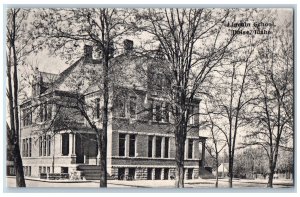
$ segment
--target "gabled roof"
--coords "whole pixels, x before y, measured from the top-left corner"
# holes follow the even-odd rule
[[[112,58],[110,61],[110,64],[114,64],[113,70],[116,74],[110,79],[119,86],[130,88],[134,87],[139,89],[140,88],[144,89],[147,85],[147,80],[145,80],[147,75],[147,69],[152,66],[162,68],[167,64],[163,64],[156,59],[151,57],[143,57],[138,55],[133,52],[125,53]],[[66,91],[68,84],[66,84],[68,79],[75,71],[75,69],[78,69],[81,65],[83,69],[89,68],[88,66],[84,68],[83,66],[89,65],[93,66],[94,65],[100,65],[102,60],[86,60],[85,57],[82,57],[79,59],[65,70],[58,75],[55,80],[53,89],[51,90],[47,90],[46,93],[48,93],[53,90],[59,90]],[[98,87],[97,81],[90,81],[85,88],[82,93],[87,93],[94,92],[99,90],[99,85]],[[78,73],[79,77],[83,76],[79,75],[82,73]],[[101,65],[99,68],[101,73]]]
[[[55,80],[56,85],[61,84],[65,79],[67,77],[71,74],[74,69],[78,66],[80,62],[84,60],[84,57],[82,57],[74,63],[62,72],[59,75],[56,81]]]

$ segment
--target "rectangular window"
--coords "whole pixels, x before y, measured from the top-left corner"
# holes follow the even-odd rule
[[[29,151],[30,147],[29,138],[27,138],[26,141],[26,146],[27,144],[26,151],[26,156],[29,157]]]
[[[30,126],[32,123],[32,108],[30,108],[30,113],[29,111],[30,117],[29,121],[30,119]]]
[[[129,156],[131,157],[135,157],[135,146],[136,142],[135,144],[136,140],[136,137],[137,136],[133,135],[128,136],[130,137],[129,146]]]
[[[152,99],[150,103],[150,108],[149,119],[153,121],[155,121],[156,117],[155,116],[155,109],[154,102]]]
[[[43,156],[46,156],[46,144],[47,146],[46,141],[46,136],[43,136]]]
[[[156,155],[155,156],[159,158],[161,157],[161,151],[162,137],[157,136],[156,139],[156,152],[155,150]]]
[[[126,115],[126,95],[125,97],[126,93],[123,91],[119,92],[116,96],[115,103],[116,108],[115,106],[115,113],[117,117],[125,117]]]
[[[153,169],[152,168],[148,168],[147,171],[147,180],[152,180],[152,175]]]
[[[193,158],[193,140],[189,139],[188,142],[188,158]]]
[[[25,157],[25,151],[26,141],[24,138],[22,141],[22,156]]]
[[[148,136],[148,157],[152,157],[153,155],[152,156],[152,151],[153,145],[152,147],[153,143],[153,136]]]
[[[44,120],[44,108],[42,103],[40,106],[39,117],[40,115],[40,122],[43,122]]]
[[[28,176],[31,176],[31,166],[29,166],[28,169]]]
[[[164,150],[165,150],[164,154],[164,158],[168,158],[169,156],[169,138],[167,137],[165,137],[165,141]]]
[[[156,114],[156,118],[154,119],[158,122],[161,121],[161,104],[156,104],[155,110]]]
[[[61,173],[68,173],[68,167],[61,167]]]
[[[32,110],[31,108],[27,108],[27,109],[22,110],[23,116],[22,115],[23,122],[23,126],[27,126],[32,124]]]
[[[24,109],[23,111],[22,109],[23,117],[23,126],[26,126],[26,109]]]
[[[96,118],[99,119],[100,117],[100,98],[96,98],[95,103],[96,101]]]
[[[161,180],[161,173],[162,169],[160,168],[155,168],[155,180]]]
[[[125,168],[118,168],[118,180],[124,180],[125,178]]]
[[[155,81],[155,86],[157,87],[154,87],[158,90],[162,90],[163,82],[163,75],[159,73],[157,73],[155,77],[156,78]]]
[[[51,120],[52,116],[52,105],[48,103],[46,107],[47,107],[47,115],[46,120]]]
[[[164,180],[168,180],[169,178],[169,168],[165,168],[164,171]]]
[[[136,97],[130,97],[130,104],[129,102],[130,106],[129,108],[130,108],[129,112],[130,110],[130,118],[134,118],[135,120],[136,116]]]
[[[130,180],[134,180],[135,178],[135,168],[129,168],[128,171],[128,179]]]
[[[43,121],[46,121],[48,116],[48,112],[47,103],[46,103],[43,105],[44,109],[44,114]]]
[[[50,156],[51,152],[51,136],[49,135],[47,135],[47,156]]]
[[[52,116],[52,105],[47,103],[48,102],[44,102],[46,103],[40,104],[40,113],[39,111],[40,121],[43,122],[49,120],[51,120]]]
[[[119,156],[125,156],[125,147],[126,135],[124,134],[119,134]]]
[[[39,156],[42,156],[42,148],[43,148],[42,144],[43,140],[42,142],[42,136],[40,136],[39,139]]]
[[[50,167],[47,167],[47,173],[50,173]]]
[[[187,179],[193,179],[193,169],[192,168],[188,168],[188,172]]]
[[[25,139],[25,157],[28,157],[28,139]]]
[[[63,133],[62,136],[62,155],[65,156],[69,154],[69,134],[67,133]]]
[[[26,119],[27,121],[27,112],[26,111],[28,110],[24,109],[23,112],[23,126],[26,126],[27,124]]]
[[[169,104],[165,103],[163,111],[163,116],[164,122],[167,122],[168,124],[169,120]]]
[[[197,114],[196,110],[196,106],[190,106],[189,117],[189,123],[190,125],[194,125],[195,123],[195,115]]]
[[[29,144],[28,157],[31,157],[32,153],[32,140],[33,139],[29,138]]]

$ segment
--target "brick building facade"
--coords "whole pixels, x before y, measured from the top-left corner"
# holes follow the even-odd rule
[[[156,89],[155,85],[159,86],[165,82],[157,73],[151,74],[149,65],[158,67],[163,62],[148,61],[125,50],[124,54],[114,57],[111,61],[126,67],[126,73],[120,74],[119,77],[127,76],[126,80],[114,86],[111,94],[108,130],[108,145],[107,160],[109,176],[121,179],[129,178],[140,179],[171,179],[175,177],[175,140],[172,131],[172,116],[168,110],[168,103]],[[64,110],[62,105],[71,101],[69,95],[74,94],[74,84],[70,85],[71,81],[77,80],[83,73],[100,65],[100,60],[93,59],[93,48],[86,45],[84,56],[64,71],[57,75],[36,71],[34,80],[32,97],[21,104],[21,123],[20,140],[25,176],[39,177],[43,173],[66,173],[70,174],[77,172],[87,179],[97,176],[98,155],[96,135],[89,127],[82,115],[70,110]],[[189,131],[185,145],[185,179],[193,179],[199,176],[200,155],[199,148],[199,115],[197,114],[190,119]],[[85,83],[85,91],[80,91],[80,94],[84,94],[87,103],[92,103],[93,109],[90,114],[101,129],[101,115],[100,110],[102,106],[101,93],[91,79]],[[194,112],[199,112],[199,100],[195,99],[193,107]],[[141,68],[146,68],[146,77],[142,76]],[[126,45],[133,45],[133,43],[126,41]],[[131,50],[132,46],[126,49]],[[148,110],[144,110],[146,105]]]

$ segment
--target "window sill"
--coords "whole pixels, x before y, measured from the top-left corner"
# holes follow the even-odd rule
[[[134,122],[135,122],[149,123],[150,122],[152,124],[159,124],[166,125],[171,124],[170,122],[160,121],[151,120],[141,119],[136,118],[122,117],[113,117],[113,119],[126,120]]]
[[[110,158],[117,159],[140,159],[155,160],[173,160],[176,158],[168,158],[154,157],[136,157],[122,156],[113,156]]]

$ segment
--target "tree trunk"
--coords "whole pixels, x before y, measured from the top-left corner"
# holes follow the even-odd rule
[[[274,176],[276,165],[276,161],[275,159],[277,159],[277,156],[274,157],[276,158],[274,159],[270,159],[269,169],[270,171],[268,179],[267,187],[272,188],[273,186],[273,182]],[[277,154],[276,152],[277,150],[275,151],[275,155]]]
[[[105,141],[103,137],[103,134],[101,134],[101,137],[99,139],[99,144],[100,160],[99,162],[100,166],[100,187],[107,187],[107,166],[106,159],[107,155],[106,150],[106,145],[104,145]],[[104,129],[103,131],[99,131],[104,133]]]
[[[175,153],[176,166],[175,173],[176,171],[175,187],[178,188],[184,188],[184,161],[185,143],[185,136],[181,134],[182,135],[179,134],[175,135],[176,155]],[[181,127],[177,129],[182,129],[182,127]],[[181,132],[180,130],[179,133]]]
[[[108,113],[109,92],[108,83],[108,65],[108,50],[107,53],[104,53],[103,72],[103,104],[103,120],[102,125],[103,123],[103,129],[101,134],[100,135],[100,183],[100,187],[107,187],[107,141]]]
[[[9,49],[9,53],[7,58],[7,67],[8,87],[8,95],[9,105],[10,121],[10,125],[12,133],[13,149],[14,164],[14,168],[16,173],[16,186],[19,187],[26,187],[23,168],[22,159],[20,154],[19,141],[19,132],[16,128],[16,120],[19,117],[15,115],[15,113],[18,109],[17,103],[14,103],[15,100],[13,95],[12,80],[11,73],[12,75],[11,66],[11,49]],[[15,78],[17,73],[15,71],[14,74],[14,87],[16,82],[17,84],[18,82]],[[14,95],[18,95],[15,89],[14,90]],[[15,62],[15,57],[14,60]]]
[[[274,170],[271,170],[271,172],[269,174],[267,186],[268,188],[272,188],[273,186],[273,180],[274,174]]]
[[[219,164],[218,153],[216,153],[216,180],[215,187],[218,188],[218,170]]]
[[[22,160],[20,153],[19,145],[18,143],[14,145],[14,151],[13,149],[14,157],[14,166],[16,174],[16,186],[19,187],[26,187],[24,175]]]
[[[233,160],[232,156],[233,158],[232,154],[229,158],[229,188],[232,188],[233,186]]]
[[[13,48],[14,66],[13,80],[14,86],[14,97],[13,95],[14,102],[14,106],[15,126],[15,134],[14,139],[15,137],[14,148],[14,161],[16,172],[16,178],[17,186],[20,187],[26,187],[23,169],[22,159],[21,157],[19,145],[19,114],[18,95],[18,76],[17,69],[18,71],[17,64],[17,58],[15,46],[13,44]]]
[[[217,173],[216,176],[216,180],[215,187],[218,188],[218,168],[216,172]]]

